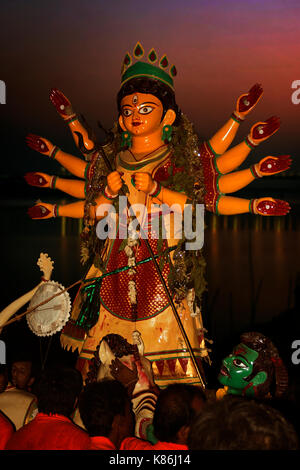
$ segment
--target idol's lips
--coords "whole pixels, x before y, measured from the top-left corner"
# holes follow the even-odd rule
[[[139,122],[133,122],[132,125],[134,126],[138,126],[142,124]]]
[[[230,375],[228,370],[223,364],[220,370],[220,374],[225,376],[229,376]]]

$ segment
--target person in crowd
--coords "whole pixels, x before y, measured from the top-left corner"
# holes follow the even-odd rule
[[[227,395],[221,400],[207,405],[195,419],[191,425],[187,441],[188,447],[191,450],[297,450],[299,446],[297,435],[294,428],[283,416],[279,411],[264,403],[242,397]]]
[[[20,390],[24,390],[30,392],[32,391],[32,387],[36,378],[37,372],[35,363],[33,360],[31,355],[26,352],[18,352],[13,358],[11,364],[10,374],[11,378],[11,382],[13,386]]]
[[[94,450],[110,450],[119,449],[120,445],[124,438],[133,435],[134,427],[134,415],[131,408],[131,402],[126,389],[121,383],[115,380],[108,379],[104,379],[100,381],[88,384],[81,395],[79,401],[79,410],[82,421],[91,439],[89,449]]]
[[[11,438],[15,431],[15,427],[11,421],[6,417],[4,413],[1,412],[1,409],[0,412],[0,450],[4,450],[7,443],[10,438]]]
[[[151,437],[149,440],[153,443],[136,438],[126,438],[121,445],[121,450],[187,450],[187,438],[191,422],[195,415],[201,411],[205,404],[206,398],[202,389],[191,385],[175,383],[160,391],[154,413],[153,422],[153,427],[151,430]]]
[[[29,421],[36,413],[37,408],[36,403],[36,398],[34,394],[28,391],[31,387],[34,381],[35,373],[32,360],[28,357],[23,355],[13,358],[12,367],[5,365],[0,365],[0,409],[3,413],[13,424],[17,430]],[[13,373],[10,373],[11,369]]]
[[[67,367],[52,367],[43,372],[36,386],[36,391],[38,410],[39,411],[35,418],[16,432],[7,443],[6,450],[79,450],[86,449],[89,445],[89,436],[85,431],[77,426],[71,421],[70,417],[76,406],[83,384],[81,375],[77,370]]]
[[[299,400],[297,403],[289,398],[283,399],[273,398],[266,403],[268,404],[280,412],[288,422],[292,424],[298,436],[298,439],[300,439],[300,407]]]

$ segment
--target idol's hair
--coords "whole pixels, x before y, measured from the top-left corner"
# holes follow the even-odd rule
[[[254,363],[252,374],[246,379],[249,383],[259,371],[263,370],[267,372],[267,378],[265,382],[257,387],[257,396],[263,396],[270,392],[277,397],[281,397],[284,396],[287,390],[288,382],[288,376],[286,368],[280,358],[278,350],[269,338],[258,332],[248,332],[241,335],[240,340],[241,342],[258,353],[258,357]],[[275,377],[275,385],[274,382],[274,375]]]

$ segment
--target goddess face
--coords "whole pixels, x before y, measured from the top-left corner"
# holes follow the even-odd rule
[[[164,121],[162,121],[163,110],[163,106],[160,100],[153,95],[149,94],[139,93],[138,92],[124,97],[121,102],[121,114],[119,118],[119,122],[122,129],[129,132],[134,136],[145,136],[150,135],[158,131],[161,131],[164,125]]]
[[[218,378],[219,382],[224,385],[229,387],[228,392],[234,394],[243,394],[243,390],[250,384],[246,379],[252,374],[254,363],[258,357],[258,353],[242,343],[235,347],[232,353],[222,361],[222,366]],[[260,377],[266,379],[265,375]]]

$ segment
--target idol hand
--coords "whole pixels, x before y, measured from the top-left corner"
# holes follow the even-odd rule
[[[255,167],[256,171],[259,176],[272,175],[282,172],[289,169],[292,161],[289,155],[283,155],[276,157],[272,156],[268,156],[262,159]]]
[[[236,113],[241,117],[243,117],[247,115],[255,106],[258,102],[262,96],[263,92],[261,85],[257,83],[250,89],[247,93],[243,94],[238,98],[236,106]]]
[[[141,173],[135,173],[134,178],[136,190],[137,189],[147,194],[152,192],[156,186],[156,182],[154,181],[149,173],[145,173],[139,172]]]
[[[113,171],[115,172],[111,172],[107,177],[107,187],[109,194],[111,194],[113,196],[117,195],[119,192],[123,184],[121,177],[123,173],[119,173],[118,171]]]
[[[73,111],[71,103],[67,97],[59,90],[55,88],[52,88],[50,92],[50,99],[52,103],[55,107],[57,111],[63,119],[67,119],[75,115],[74,111]]]
[[[24,177],[27,183],[32,186],[41,187],[50,187],[51,181],[53,177],[44,173],[33,172],[29,172],[24,175]]]
[[[32,207],[28,209],[28,215],[33,219],[46,219],[54,217],[53,213],[54,205],[46,203],[41,202]]]
[[[264,198],[254,199],[253,212],[260,215],[267,216],[282,216],[287,214],[290,210],[290,206],[287,202],[282,200],[266,197]]]
[[[28,134],[26,137],[26,142],[28,146],[32,149],[45,155],[51,156],[55,148],[58,148],[54,145],[48,140],[43,137],[33,134]]]
[[[248,137],[251,143],[255,145],[257,145],[265,140],[271,136],[279,129],[280,125],[280,120],[277,116],[273,116],[264,122],[259,122],[253,125],[250,131],[250,135]]]

